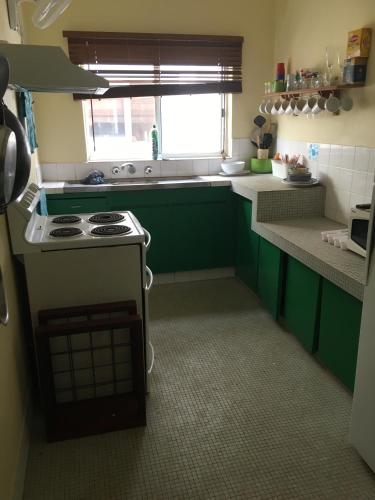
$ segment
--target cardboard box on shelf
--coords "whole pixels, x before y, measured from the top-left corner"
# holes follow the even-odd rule
[[[355,30],[349,32],[348,35],[347,54],[347,58],[360,57],[368,57],[369,55],[371,43],[372,29],[370,28],[363,28]]]

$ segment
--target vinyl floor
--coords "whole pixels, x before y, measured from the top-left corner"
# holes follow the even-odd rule
[[[273,499],[350,500],[375,499],[375,477],[348,442],[351,404],[351,395],[300,346],[293,336],[278,326],[260,304],[256,296],[233,278],[200,282],[163,285],[154,288],[150,298],[151,318],[151,334],[156,356],[147,405],[148,427],[49,444],[44,441],[42,426],[36,425],[29,456],[24,495],[25,500],[236,499]]]

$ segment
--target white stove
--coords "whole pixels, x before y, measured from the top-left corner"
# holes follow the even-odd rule
[[[55,216],[41,216],[36,213],[34,213],[27,227],[25,234],[25,238],[28,243],[32,245],[36,245],[40,250],[45,251],[57,249],[63,249],[97,247],[105,245],[120,245],[138,243],[142,244],[145,240],[145,232],[137,220],[131,212],[107,212],[103,213],[79,214]]]
[[[37,185],[31,183],[20,198],[8,207],[8,217],[13,251],[23,262],[25,269],[31,317],[33,329],[38,325],[38,311],[46,309],[132,300],[137,302],[137,310],[143,319],[143,328],[147,374],[151,373],[154,358],[148,332],[148,296],[153,280],[152,271],[146,266],[146,254],[151,242],[151,237],[131,212],[113,212],[51,216],[39,215],[37,209],[41,194]]]

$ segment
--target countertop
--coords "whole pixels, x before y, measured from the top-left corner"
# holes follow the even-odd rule
[[[87,186],[62,182],[46,182],[42,184],[48,194],[131,190],[218,186],[231,186],[233,192],[252,201],[253,205],[252,229],[257,233],[318,273],[360,300],[363,300],[364,285],[366,281],[365,270],[365,259],[349,251],[344,251],[321,240],[320,231],[342,229],[343,225],[324,217],[325,188],[321,186],[302,189],[283,184],[281,180],[269,174],[259,174],[257,175],[224,177],[219,175],[197,177],[193,179],[179,180],[160,179],[157,183],[148,181],[135,184],[105,184],[97,186]]]

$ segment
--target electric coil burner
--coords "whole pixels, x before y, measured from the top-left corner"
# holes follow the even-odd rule
[[[73,224],[81,222],[81,218],[79,216],[73,215],[64,215],[66,216],[62,216],[56,217],[52,219],[52,223],[57,224]]]
[[[96,224],[111,224],[119,222],[124,220],[125,219],[124,215],[123,215],[119,213],[99,213],[92,216],[87,220],[90,222]],[[122,233],[113,233],[116,234],[124,234]]]
[[[82,234],[82,230],[78,228],[74,227],[63,227],[61,228],[55,229],[50,232],[49,235],[53,237],[69,237],[76,236]]]
[[[91,230],[91,234],[98,236],[112,236],[126,234],[130,232],[131,232],[131,228],[127,226],[123,225],[105,225],[107,226],[103,226],[95,227],[95,228]]]

